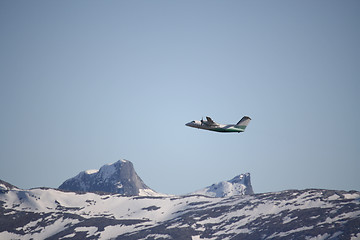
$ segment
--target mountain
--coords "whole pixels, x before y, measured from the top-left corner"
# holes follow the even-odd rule
[[[76,176],[67,180],[59,186],[59,189],[64,190],[70,191],[91,192],[98,192],[115,193],[129,196],[148,195],[152,195],[156,193],[148,187],[141,179],[137,174],[134,169],[132,162],[125,160],[120,160],[112,164],[108,164],[103,166],[98,170],[89,170],[81,172]]]
[[[250,173],[245,173],[247,174],[243,174],[239,175],[228,181],[223,181],[218,183],[199,190],[193,193],[194,194],[199,194],[212,197],[227,197],[239,195],[249,195],[254,194],[251,183],[250,178]]]
[[[129,196],[159,195],[145,184],[137,174],[131,161],[125,160],[120,160],[114,163],[102,166],[99,170],[89,170],[81,172],[76,176],[67,180],[59,186],[59,189],[68,191],[93,192],[116,193]],[[251,184],[250,177],[250,173],[241,174],[228,181],[223,181],[192,193],[193,194],[199,194],[212,197],[225,197],[237,195],[248,195],[254,193]]]
[[[199,195],[173,196],[124,196],[120,194],[109,194],[66,192],[54,189],[46,189],[42,188],[27,190],[14,189],[0,194],[0,239],[123,239],[127,240],[144,239],[251,239],[301,239],[306,240],[333,239],[344,239],[353,240],[360,239],[360,192],[312,189],[304,190],[295,190],[218,198]]]
[[[85,171],[66,181],[60,187],[65,190],[45,188],[38,188],[27,190],[19,189],[8,183],[0,180],[0,239],[123,239],[127,240],[144,239],[193,239],[278,239],[331,240],[340,239],[353,240],[360,239],[360,192],[316,189],[292,190],[278,192],[254,194],[250,181],[250,174],[242,174],[228,181],[217,183],[188,195],[178,196],[158,194],[147,187],[136,173],[131,162],[122,159],[114,164],[105,165],[98,170]]]

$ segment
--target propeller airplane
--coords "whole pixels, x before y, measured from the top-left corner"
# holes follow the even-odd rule
[[[250,117],[246,116],[245,116],[236,124],[220,124],[213,121],[210,117],[206,117],[206,120],[201,119],[201,121],[192,121],[186,124],[185,125],[190,127],[207,130],[219,132],[236,132],[241,133],[239,132],[244,132],[251,119]]]

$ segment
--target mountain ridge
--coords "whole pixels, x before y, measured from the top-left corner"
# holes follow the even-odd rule
[[[288,190],[270,193],[261,193],[250,195],[240,195],[219,198],[200,195],[168,196],[124,196],[120,194],[105,194],[66,192],[56,189],[42,189],[38,188],[29,190],[14,189],[0,194],[0,239],[126,239],[130,240],[139,239],[304,239],[308,240],[329,239],[345,239],[354,240],[360,238],[360,192],[354,191],[342,191],[317,189],[295,190]]]
[[[157,193],[145,185],[135,171],[131,162],[126,160],[120,160],[114,163],[102,166],[99,170],[86,170],[67,180],[86,191],[76,190],[76,191],[47,188],[20,189],[4,181],[0,181],[0,239],[119,239],[123,240],[152,239],[178,239],[182,240],[211,239],[300,239],[306,240],[333,239],[360,240],[360,192],[356,191],[327,190],[323,189],[288,190],[266,193],[253,193],[249,173],[241,174],[227,181],[223,181],[189,194],[177,196]],[[134,182],[129,185],[136,188],[124,188],[123,182],[131,179],[137,181],[138,186]],[[97,187],[108,187],[116,192],[93,191]],[[95,188],[90,186],[94,182]],[[120,173],[125,173],[121,178]]]
[[[146,185],[137,174],[133,166],[132,161],[121,159],[114,163],[104,165],[99,169],[95,169],[82,171],[75,176],[64,181],[58,188],[62,190],[82,192],[99,192],[120,194],[128,196],[137,196],[141,195],[144,196],[167,195],[165,194],[158,193]],[[247,173],[238,175],[232,179],[227,181],[223,181],[188,194],[200,194],[213,197],[221,197],[237,195],[246,195],[254,193],[251,184],[250,177],[250,173]]]

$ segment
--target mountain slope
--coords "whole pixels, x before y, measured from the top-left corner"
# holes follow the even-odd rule
[[[17,187],[5,181],[1,180],[0,181],[0,193],[4,193],[10,190],[14,189],[18,189]]]
[[[136,196],[142,193],[147,193],[151,194],[156,192],[153,191],[147,186],[145,184],[137,174],[131,162],[126,160],[120,160],[114,163],[102,166],[99,170],[89,170],[81,172],[76,176],[67,180],[59,186],[59,189],[64,190],[72,191],[91,192],[99,192],[116,193],[129,196]]]
[[[118,194],[106,194],[64,192],[52,189],[38,189],[24,190],[14,189],[0,195],[0,239],[86,239],[216,239],[360,239],[360,192],[354,192],[310,189],[310,190],[296,190],[219,198],[215,198],[199,195],[153,197],[125,196]]]

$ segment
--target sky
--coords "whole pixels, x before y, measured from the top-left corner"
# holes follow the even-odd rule
[[[146,184],[156,191],[169,194],[185,194],[247,172],[251,173],[251,181],[255,193],[271,192],[292,189],[319,188],[341,190],[360,190],[360,43],[360,1],[230,1],[167,1],[163,0],[147,1],[16,1],[5,0],[0,2],[0,179],[22,188],[47,187],[57,188],[64,181],[87,169],[98,169],[103,165],[126,159],[133,163],[136,171]],[[253,119],[244,133],[218,133],[186,127],[187,122],[209,116],[218,123],[236,124],[245,114]]]

